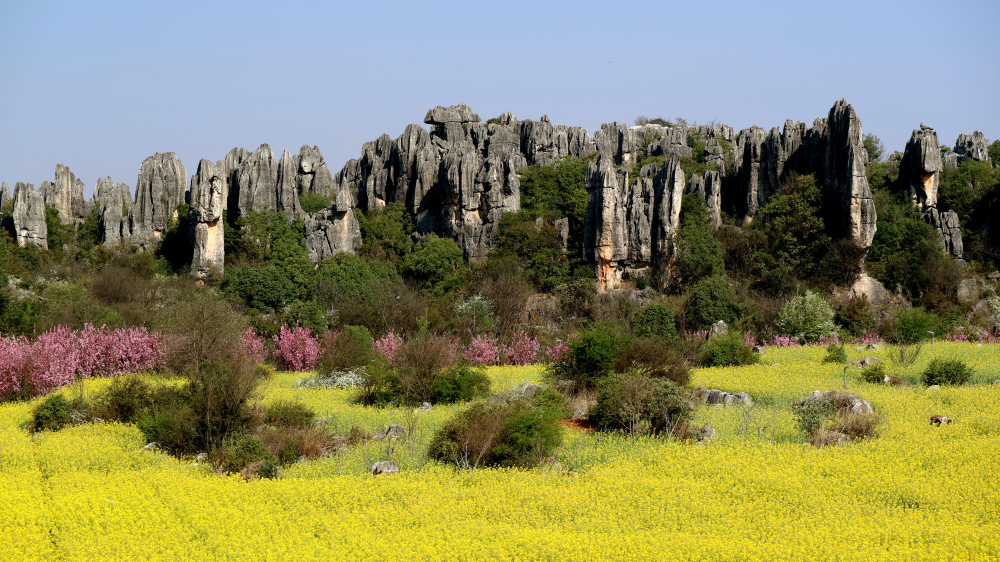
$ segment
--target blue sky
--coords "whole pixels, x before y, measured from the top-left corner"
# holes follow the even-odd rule
[[[509,110],[519,117],[536,119],[546,112],[554,122],[583,126],[592,132],[604,122],[633,120],[639,114],[704,122],[714,119],[740,128],[756,124],[769,129],[790,118],[810,123],[843,96],[855,106],[865,131],[880,135],[889,150],[900,150],[920,122],[935,127],[944,143],[952,144],[959,133],[981,130],[991,141],[1000,137],[1000,2],[973,0],[959,3],[913,1],[767,2],[393,2],[73,2],[0,0],[0,182],[53,180],[56,162],[68,165],[92,192],[96,178],[107,176],[134,187],[141,160],[157,151],[175,151],[192,174],[200,158],[219,159],[234,145],[253,149],[263,142],[296,153],[302,144],[318,145],[334,173],[367,142],[386,132],[394,138],[432,107],[465,101],[485,119]]]

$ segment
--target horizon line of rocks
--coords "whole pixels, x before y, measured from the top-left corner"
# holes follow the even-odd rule
[[[870,248],[878,220],[864,168],[868,163],[859,117],[843,98],[810,127],[793,120],[767,131],[755,125],[737,133],[729,125],[675,125],[606,123],[591,136],[584,128],[552,124],[546,115],[537,121],[517,119],[509,112],[485,123],[464,104],[428,110],[422,126],[410,123],[396,140],[385,134],[363,145],[360,158],[350,160],[333,176],[317,146],[304,145],[296,156],[284,149],[278,161],[267,143],[252,151],[237,147],[215,163],[203,158],[191,177],[174,152],[157,153],[142,161],[133,198],[129,185],[99,178],[90,202],[84,199],[84,185],[64,164],[56,165],[55,182],[44,181],[37,191],[32,184],[16,183],[12,197],[6,182],[0,186],[0,205],[13,198],[12,226],[19,245],[34,244],[47,248],[45,205],[56,208],[63,223],[77,226],[97,207],[99,242],[109,246],[125,243],[147,251],[155,249],[181,204],[188,204],[193,276],[199,279],[224,270],[223,211],[233,219],[251,212],[270,209],[305,218],[304,242],[314,263],[341,251],[357,252],[362,242],[355,209],[369,212],[393,202],[402,203],[414,219],[416,239],[432,232],[455,239],[469,260],[482,260],[495,245],[501,215],[520,210],[520,171],[531,165],[544,166],[569,157],[592,157],[587,173],[588,204],[582,230],[584,259],[594,267],[600,291],[618,288],[623,279],[645,275],[655,262],[671,259],[683,192],[696,192],[706,203],[713,228],[720,228],[723,209],[749,223],[792,174],[810,174],[841,208],[832,213],[835,231],[864,249]],[[937,228],[943,250],[961,259],[963,250],[957,213],[937,211],[938,173],[967,159],[990,161],[982,132],[959,135],[953,152],[942,158],[936,131],[922,124],[912,134],[902,155],[894,154],[915,206]],[[704,141],[706,171],[686,179],[680,159],[692,156],[691,140]],[[298,198],[311,193],[328,197],[330,206],[315,213],[304,212]],[[570,226],[568,218],[553,223],[566,246]],[[651,159],[631,177],[635,165]]]

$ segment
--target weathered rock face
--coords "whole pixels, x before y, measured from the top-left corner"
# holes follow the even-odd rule
[[[764,159],[764,144],[766,140],[766,134],[762,128],[755,126],[741,131],[740,136],[742,151],[741,163],[742,163],[741,177],[742,191],[745,195],[745,222],[752,220],[756,215],[761,205],[766,202],[769,194],[770,185],[766,168],[762,174],[761,166]]]
[[[833,215],[840,220],[834,225],[842,237],[850,239],[861,248],[870,248],[876,229],[876,210],[866,176],[867,152],[862,143],[863,138],[861,124],[852,106],[842,99],[831,108],[828,119],[827,152],[825,171],[825,191],[840,203],[840,209]]]
[[[201,159],[196,173],[191,180],[191,206],[189,215],[190,235],[193,242],[193,250],[191,272],[194,277],[202,279],[212,274],[218,276],[223,275],[224,257],[223,194],[225,171],[225,163],[221,160],[215,164],[205,159]]]
[[[930,207],[936,207],[939,174],[943,167],[937,134],[933,129],[922,124],[919,129],[913,131],[910,139],[906,145],[903,157],[900,163],[900,179],[909,185],[911,197],[917,207],[922,211]]]
[[[138,178],[134,204],[130,212],[129,220],[131,235],[131,243],[147,251],[154,249],[175,213],[178,205],[185,203],[187,192],[187,178],[185,168],[173,152],[155,153],[141,164]]]
[[[308,216],[305,222],[305,237],[309,258],[313,263],[317,263],[326,258],[340,252],[346,252],[355,253],[360,247],[362,243],[359,224],[352,207],[341,212],[335,205],[329,208]]]
[[[93,206],[84,199],[84,183],[75,177],[68,167],[62,164],[57,164],[55,171],[55,183],[44,182],[41,190],[45,204],[56,208],[60,214],[60,220],[65,224],[77,225],[81,224]]]
[[[946,253],[953,255],[958,258],[963,258],[964,248],[961,233],[959,218],[956,212],[952,210],[944,212],[939,212],[935,207],[929,207],[924,211],[923,216],[926,221],[931,224],[937,229],[942,247]]]
[[[681,202],[685,186],[684,175],[678,156],[673,156],[659,167],[654,164],[643,166],[636,181],[629,183],[628,167],[615,167],[611,156],[601,153],[589,166],[586,180],[589,196],[584,227],[583,249],[585,259],[596,266],[598,289],[604,292],[619,287],[624,274],[640,275],[648,271],[652,264],[669,260],[673,254],[673,237],[678,228]]]
[[[984,135],[979,131],[975,131],[972,135],[960,134],[955,144],[954,151],[959,162],[970,159],[981,161],[991,162],[988,152],[988,146]]]
[[[303,144],[297,158],[297,188],[298,194],[315,193],[330,196],[334,188],[333,178],[321,153],[317,146],[310,147]]]
[[[229,208],[236,211],[236,218],[246,215],[250,212],[276,208],[278,199],[277,195],[278,183],[278,165],[268,144],[262,144],[252,153],[240,163],[235,174],[235,184],[230,185],[230,203]]]
[[[93,204],[97,205],[99,220],[98,241],[109,247],[116,246],[122,242],[130,239],[129,210],[132,204],[132,198],[129,186],[123,183],[115,184],[110,177],[98,179],[95,188]]]
[[[936,228],[944,251],[958,258],[963,256],[964,248],[958,216],[954,211],[939,212],[937,208],[937,195],[940,171],[944,168],[937,135],[934,129],[921,124],[919,130],[914,130],[906,146],[900,165],[900,180],[909,185],[911,197],[915,205],[922,213],[925,220]],[[960,135],[956,147],[956,153],[962,150],[961,155],[955,157],[955,166],[959,160],[985,155],[979,150],[980,146],[985,152],[985,138],[978,132],[971,135]]]
[[[338,209],[347,206],[348,194],[354,194],[358,207],[367,211],[395,202],[402,204],[413,215],[418,235],[432,232],[453,238],[462,247],[467,259],[482,259],[495,244],[500,216],[505,212],[520,210],[520,187],[518,172],[530,164],[545,165],[569,156],[581,157],[594,152],[594,142],[582,128],[554,125],[545,117],[538,121],[519,121],[509,113],[503,115],[499,123],[481,124],[479,116],[462,104],[450,107],[438,107],[429,111],[424,120],[431,128],[430,134],[421,126],[412,124],[395,140],[386,135],[364,145],[359,159],[349,161],[334,178]]]
[[[713,229],[717,230],[722,225],[721,212],[721,201],[722,181],[720,172],[709,170],[704,175],[700,174],[694,174],[689,181],[687,191],[690,193],[696,193],[700,198],[704,200],[709,212],[710,223]]]
[[[20,247],[30,243],[47,249],[47,230],[44,199],[41,191],[36,191],[33,184],[26,184],[19,182],[15,184],[13,198],[13,220],[17,243]]]

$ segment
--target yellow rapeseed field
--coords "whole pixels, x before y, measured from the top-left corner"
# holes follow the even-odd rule
[[[350,391],[297,388],[299,374],[279,373],[266,385],[264,401],[293,397],[307,403],[343,433],[355,426],[376,430],[398,422],[415,430],[415,444],[401,444],[391,453],[402,469],[400,475],[371,477],[366,468],[389,453],[379,442],[286,469],[278,480],[251,480],[215,474],[207,467],[143,449],[143,437],[135,427],[116,424],[88,424],[32,437],[23,429],[36,403],[0,404],[0,560],[952,560],[1000,560],[1000,385],[1000,348],[988,345],[940,343],[924,347],[916,366],[889,369],[894,375],[913,378],[932,357],[962,357],[976,369],[975,384],[960,388],[891,387],[860,382],[855,368],[848,371],[850,390],[870,401],[883,420],[878,439],[819,450],[805,444],[787,404],[813,391],[842,387],[843,367],[821,364],[823,348],[770,349],[759,366],[695,370],[693,385],[752,394],[755,407],[703,407],[696,414],[697,427],[709,420],[720,434],[711,444],[682,443],[664,439],[591,434],[569,429],[555,464],[531,471],[481,469],[470,473],[424,460],[421,444],[461,406],[437,407],[425,414],[399,409],[369,410],[350,404]],[[542,378],[541,367],[491,369],[496,390]],[[957,423],[939,428],[928,425],[931,414],[951,416]],[[86,381],[60,392],[92,391],[107,381]],[[853,360],[883,351],[851,351]]]

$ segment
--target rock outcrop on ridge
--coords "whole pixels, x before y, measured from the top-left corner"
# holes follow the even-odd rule
[[[129,214],[129,222],[131,237],[131,243],[146,251],[153,251],[168,227],[171,219],[176,216],[177,207],[186,202],[188,185],[185,167],[173,152],[155,154],[145,159],[140,168],[137,183],[134,203]]]
[[[594,142],[583,128],[553,125],[545,115],[538,121],[518,120],[508,112],[493,123],[481,124],[479,116],[463,104],[450,107],[437,107],[427,112],[424,120],[430,131],[416,124],[408,125],[402,135],[394,140],[386,134],[363,146],[360,158],[349,161],[333,178],[339,196],[346,193],[355,193],[358,207],[366,211],[377,209],[389,203],[401,203],[414,217],[418,236],[433,232],[456,239],[468,259],[482,259],[495,244],[497,227],[503,212],[520,210],[520,185],[517,172],[530,165],[547,165],[568,156],[581,157],[595,152]]]
[[[41,191],[36,191],[33,184],[25,184],[21,182],[16,182],[13,197],[13,224],[18,245],[33,244],[48,249],[47,236],[47,228],[44,199]]]
[[[930,127],[921,124],[919,129],[913,131],[904,151],[900,164],[900,180],[909,186],[911,198],[914,204],[921,212],[925,220],[937,229],[943,250],[958,258],[962,258],[964,250],[958,214],[953,210],[940,212],[937,208],[937,198],[940,172],[944,169],[937,133]],[[967,135],[961,135],[956,146],[962,142]],[[975,146],[970,146],[970,152],[975,152]],[[984,137],[981,142],[985,145]]]
[[[954,148],[954,152],[959,163],[967,159],[979,161],[992,162],[988,153],[988,146],[985,137],[981,131],[974,131],[973,135],[964,134],[960,134],[956,141]]]
[[[190,187],[191,199],[189,217],[190,236],[193,245],[191,272],[196,279],[203,279],[213,274],[219,277],[223,274],[224,260],[223,190],[225,171],[225,163],[221,160],[215,164],[203,158],[199,163],[196,174],[192,177]]]
[[[129,186],[123,183],[115,184],[110,177],[98,179],[95,188],[93,199],[98,208],[98,241],[107,246],[116,246],[125,241],[129,241],[131,236],[129,220],[129,211],[132,205],[132,199]]]
[[[520,173],[528,166],[545,166],[567,158],[591,157],[585,178],[588,199],[581,238],[583,258],[594,267],[599,289],[614,290],[626,278],[647,275],[653,266],[671,267],[683,193],[693,193],[706,204],[713,229],[721,227],[724,215],[744,224],[753,221],[762,206],[800,175],[812,175],[825,194],[827,221],[836,236],[851,240],[862,249],[870,247],[875,233],[875,209],[865,172],[867,161],[860,121],[853,107],[842,99],[810,126],[790,119],[780,128],[747,127],[736,134],[732,126],[716,124],[702,126],[606,123],[591,135],[580,127],[552,124],[546,115],[537,120],[519,120],[509,112],[485,123],[465,104],[429,109],[422,124],[411,124],[395,139],[386,134],[362,145],[361,154],[332,175],[318,147],[303,145],[296,154],[284,149],[277,160],[270,146],[262,143],[255,151],[234,147],[220,161],[202,160],[188,183],[185,167],[173,152],[156,153],[141,164],[134,199],[127,185],[99,178],[92,201],[83,200],[83,184],[65,165],[57,165],[55,183],[45,182],[37,192],[31,184],[17,183],[12,198],[0,189],[0,203],[14,199],[13,226],[19,243],[46,246],[45,203],[58,209],[62,222],[79,226],[96,204],[101,242],[107,245],[131,244],[147,251],[155,249],[181,204],[188,202],[192,275],[200,279],[222,271],[224,261],[223,216],[235,226],[239,218],[253,211],[273,210],[304,221],[303,237],[310,259],[316,263],[339,252],[356,252],[362,243],[356,208],[367,212],[400,203],[413,218],[415,240],[431,232],[455,240],[469,260],[482,260],[495,246],[501,216],[521,209]],[[900,176],[926,220],[937,228],[944,250],[960,258],[963,250],[957,214],[937,210],[938,175],[943,167],[937,135],[930,127],[915,130],[900,161]],[[985,138],[980,132],[959,136],[952,160],[989,160]],[[305,212],[299,197],[315,194],[328,198],[329,206],[314,213]],[[569,245],[569,219],[552,221],[565,248]]]

